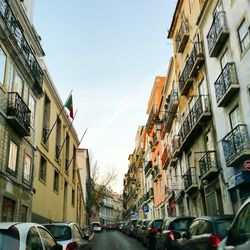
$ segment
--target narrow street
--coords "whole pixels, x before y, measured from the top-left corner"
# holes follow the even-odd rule
[[[118,231],[105,231],[105,230],[100,233],[95,233],[95,234],[92,240],[91,239],[92,250],[110,250],[108,249],[117,250],[145,250],[146,248],[142,246],[140,242],[133,238],[131,238],[122,233]]]

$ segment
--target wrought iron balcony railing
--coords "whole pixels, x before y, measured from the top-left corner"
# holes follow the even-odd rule
[[[7,110],[8,120],[12,126],[16,129],[15,131],[20,134],[24,136],[29,136],[30,134],[30,122],[31,112],[30,110],[21,97],[18,93],[14,92],[9,92],[8,95],[8,99]]]
[[[196,75],[200,69],[201,66],[204,61],[204,57],[202,47],[202,43],[200,42],[194,42],[192,51],[191,52],[189,58],[190,56],[190,60],[189,62],[191,65],[190,78],[196,76]]]
[[[226,13],[223,11],[220,12],[218,12],[214,17],[213,22],[209,31],[207,35],[208,50],[209,50],[210,57],[217,57],[226,40],[229,35],[229,31],[226,20]]]
[[[209,179],[209,178],[214,176],[218,171],[218,169],[216,157],[216,151],[209,151],[205,153],[199,161],[200,175],[202,180],[203,179]]]
[[[189,31],[187,22],[183,21],[182,20],[180,28],[176,37],[176,45],[177,51],[178,53],[182,53],[184,50],[189,38]]]
[[[222,139],[222,143],[224,154],[225,159],[227,164],[227,166],[231,166],[243,157],[247,155],[248,156],[249,156],[250,150],[250,143],[249,136],[246,124],[240,124],[237,126],[229,133]]]
[[[202,96],[198,96],[198,98],[191,109],[187,116],[183,122],[180,130],[178,134],[178,135],[180,137],[181,143],[180,149],[186,141],[193,133],[197,127],[198,126],[211,115],[210,109],[209,100],[207,95],[200,95]]]
[[[197,188],[198,183],[197,182],[196,168],[194,167],[190,167],[183,176],[182,179],[183,177],[184,184],[184,188],[186,192],[191,190],[193,188]]]
[[[154,123],[157,118],[158,114],[157,114],[158,112],[156,107],[154,106],[156,105],[153,105],[148,118],[146,125],[146,129],[148,132],[149,134],[152,129],[154,125]]]
[[[178,91],[174,89],[172,89],[170,94],[168,98],[167,109],[166,108],[166,113],[164,121],[164,132],[170,132],[171,126],[172,124],[177,111],[179,98],[178,97]]]
[[[153,188],[151,187],[148,192],[149,193],[149,197],[151,200],[154,196]]]
[[[145,175],[148,176],[148,175],[152,170],[152,161],[148,161],[145,167]]]
[[[189,57],[186,62],[183,70],[179,78],[179,90],[181,94],[181,95],[185,95],[189,92],[188,91],[193,83],[194,79],[192,78],[190,78],[190,73],[193,67],[191,58]]]
[[[227,63],[223,69],[221,73],[214,84],[215,86],[215,90],[217,103],[219,107],[224,107],[232,97],[234,93],[238,91],[240,87],[238,82],[235,64],[233,63]]]
[[[156,165],[155,167],[154,165],[153,177],[154,181],[157,181],[158,177],[160,177],[161,176],[160,169],[158,165]]]
[[[20,54],[23,58],[27,66],[28,66],[29,72],[31,74],[35,81],[35,85],[34,86],[38,92],[38,93],[42,93],[43,76],[43,72],[34,55],[22,31],[22,27],[20,27],[19,23],[11,9],[9,5],[7,0],[0,0],[0,14],[3,19],[17,46],[19,50]]]
[[[152,144],[151,142],[151,147],[152,151],[154,151],[156,147],[159,143],[159,141],[158,137],[157,132],[153,135]]]

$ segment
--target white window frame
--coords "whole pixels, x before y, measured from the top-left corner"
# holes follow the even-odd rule
[[[1,61],[0,65],[4,67],[0,69],[0,73],[1,71],[0,76],[3,78],[1,79],[0,80],[0,84],[2,84],[3,86],[5,78],[5,74],[6,66],[7,56],[1,47],[0,45],[0,63]]]
[[[9,154],[8,165],[8,169],[9,169],[14,172],[16,172],[17,168],[18,156],[18,146],[15,142],[11,140],[10,142],[9,149]]]
[[[240,47],[241,53],[244,53],[250,46],[250,31],[249,24],[247,22],[246,18],[243,18],[243,19],[237,29],[238,38]],[[243,34],[242,35],[240,29],[243,28],[243,32],[246,32]],[[243,27],[245,25],[245,31]],[[246,42],[247,44],[244,43]]]

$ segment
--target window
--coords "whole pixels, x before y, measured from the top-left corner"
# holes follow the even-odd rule
[[[56,244],[57,244],[53,238],[44,228],[38,227],[38,230],[40,234],[44,245],[46,250],[51,250],[55,249]]]
[[[59,158],[61,151],[62,147],[61,142],[61,131],[62,127],[61,120],[59,119],[57,119],[56,128],[56,144],[55,153],[56,153],[55,155],[56,159],[60,159]]]
[[[242,54],[248,47],[250,43],[250,39],[249,28],[245,19],[244,19],[240,25],[238,29],[238,36],[241,50]]]
[[[235,127],[241,123],[240,118],[240,113],[239,106],[238,106],[232,110],[229,115],[231,128],[234,129]]]
[[[31,112],[30,123],[32,127],[34,127],[35,119],[35,112],[36,102],[34,97],[32,96],[34,95],[30,95],[29,98],[29,108]]]
[[[6,197],[3,197],[2,206],[2,217],[1,221],[4,222],[10,222],[14,221],[14,213],[15,205],[15,201],[10,199]]]
[[[43,122],[43,126],[42,130],[43,128],[42,135],[42,142],[45,143],[46,143],[48,138],[46,137],[48,137],[50,122],[50,101],[47,95],[45,95],[44,102],[44,107]]]
[[[40,165],[39,176],[39,180],[43,180],[41,181],[46,182],[46,177],[47,163],[46,159],[42,156],[41,155]]]
[[[12,91],[12,87],[14,72],[14,67],[12,61],[9,61],[8,65],[7,66],[7,82],[6,80],[8,92],[11,92]]]
[[[71,201],[73,207],[74,205],[75,207],[75,190],[72,189],[72,203]]]
[[[54,181],[53,190],[57,192],[59,192],[59,174],[55,169],[54,174]]]
[[[31,157],[29,155],[25,154],[24,168],[24,172],[23,176],[25,180],[30,181],[31,164]]]
[[[4,82],[5,69],[6,63],[6,56],[1,47],[0,48],[0,84],[3,84]]]
[[[13,85],[13,91],[16,92],[22,97],[23,91],[23,81],[20,76],[18,72],[15,72],[14,80]]]
[[[223,70],[226,65],[229,61],[229,56],[228,49],[226,49],[226,50],[223,54],[220,59],[221,69]]]
[[[21,222],[26,222],[27,221],[27,217],[28,207],[23,205],[21,207],[20,218]]]
[[[18,149],[18,145],[16,144],[12,141],[10,141],[9,155],[8,168],[9,169],[13,171],[14,172],[16,172],[17,168],[17,163]]]
[[[38,232],[36,228],[34,227],[32,227],[29,231],[27,235],[26,244],[26,249],[43,249],[43,246]]]
[[[230,235],[230,244],[235,246],[236,245],[244,245],[246,248],[243,247],[242,249],[249,249],[250,231],[250,203],[248,203],[239,214],[236,219],[234,225],[233,223],[232,229]]]
[[[73,150],[73,167],[72,178],[73,182],[75,182],[76,176],[76,156],[75,158],[76,154],[76,149],[74,145]]]

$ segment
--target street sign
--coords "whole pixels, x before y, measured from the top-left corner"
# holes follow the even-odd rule
[[[248,171],[250,171],[250,160],[246,160],[244,163],[243,170]]]
[[[142,208],[142,209],[144,213],[149,212],[149,208],[148,205],[144,205]]]

